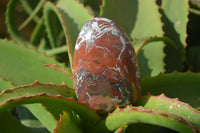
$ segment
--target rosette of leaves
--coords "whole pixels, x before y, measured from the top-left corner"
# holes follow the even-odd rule
[[[186,45],[186,39],[187,35],[186,31],[189,11],[189,2],[186,0],[177,0],[171,1],[163,0],[156,2],[153,0],[127,0],[123,1],[117,0],[95,0],[91,1],[87,0],[80,1],[74,0],[41,1],[14,0],[10,0],[7,6],[6,17],[6,22],[9,35],[9,39],[0,39],[0,124],[0,132],[10,133],[19,132],[23,133],[53,132],[57,133],[76,132],[114,132],[118,133],[129,132],[162,132],[170,129],[179,132],[187,133],[192,132],[199,132],[200,128],[200,114],[199,110],[200,104],[200,73],[184,72],[186,69],[184,64]],[[116,22],[129,36],[136,51],[141,75],[142,96],[132,105],[122,108],[116,108],[114,111],[107,114],[99,115],[93,110],[89,109],[86,105],[78,103],[73,89],[72,70],[75,42],[82,26],[90,19],[95,16],[100,16],[109,18]],[[23,20],[18,21],[18,16],[21,12],[29,16]],[[23,32],[29,29],[28,33]]]

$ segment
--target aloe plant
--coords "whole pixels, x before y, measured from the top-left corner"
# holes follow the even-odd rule
[[[43,0],[31,2],[24,0],[9,0],[6,12],[6,22],[9,35],[9,39],[0,39],[0,127],[0,132],[10,133],[17,132],[25,133],[48,132],[61,133],[72,132],[76,133],[83,132],[114,132],[118,133],[133,132],[161,132],[164,130],[173,130],[177,132],[188,133],[192,132],[195,133],[200,132],[200,86],[199,82],[200,78],[200,74],[188,71],[187,73],[184,65],[188,63],[188,70],[193,67],[189,61],[185,64],[186,55],[186,44],[188,17],[189,11],[195,11],[190,9],[188,4],[194,4],[194,1],[182,0],[161,0],[156,2],[153,0],[127,0],[123,1],[117,0],[95,0],[91,1],[87,0],[67,0],[47,1]],[[96,16],[109,18],[118,24],[125,32],[129,37],[136,52],[139,68],[141,75],[141,96],[134,103],[123,108],[116,107],[114,111],[108,113],[100,114],[90,108],[86,105],[78,102],[74,89],[72,70],[73,72],[74,49],[78,35],[83,25],[89,20]],[[21,25],[17,25],[18,16],[15,14],[19,5],[28,16]],[[22,30],[34,24],[33,31],[29,32],[29,39],[22,34]],[[189,50],[189,58],[194,59],[192,50]],[[195,10],[199,10],[198,5]]]

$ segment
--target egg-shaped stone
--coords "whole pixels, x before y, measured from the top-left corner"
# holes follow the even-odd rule
[[[141,89],[140,82],[140,75],[137,64],[135,52],[127,36],[112,20],[105,18],[100,17],[96,17],[88,21],[82,28],[77,39],[75,47],[74,61],[73,68],[74,69],[73,74],[75,91],[79,102],[86,104],[91,108],[101,113],[105,113],[113,110],[117,105],[120,107],[124,107],[134,102],[140,94]]]

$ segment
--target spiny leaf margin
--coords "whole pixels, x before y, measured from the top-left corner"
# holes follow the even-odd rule
[[[170,128],[179,132],[186,133],[190,133],[192,132],[197,133],[198,129],[196,128],[190,123],[181,117],[164,111],[152,109],[145,108],[140,106],[139,107],[135,107],[127,106],[127,107],[123,109],[117,108],[113,113],[109,114],[105,121],[105,124],[108,129],[112,131],[115,130],[125,124],[144,123],[156,125],[159,125],[165,127]]]
[[[200,105],[200,97],[199,93],[200,83],[199,85],[200,77],[200,73],[184,72],[186,73],[175,72],[174,73],[168,74],[159,74],[158,76],[150,77],[146,77],[141,80],[142,91],[142,95],[145,95],[149,93],[149,92],[153,95],[159,95],[163,93],[169,97],[176,97],[180,99],[182,101],[188,103],[192,106],[195,107],[199,107]]]
[[[4,112],[18,105],[36,103],[40,103],[44,105],[50,104],[55,106],[55,108],[61,107],[65,109],[63,111],[71,110],[78,114],[83,121],[84,126],[85,126],[86,129],[91,128],[99,121],[102,119],[97,115],[95,111],[88,108],[86,105],[82,104],[79,103],[72,98],[66,98],[59,96],[49,96],[43,93],[43,94],[34,95],[34,96],[23,97],[18,97],[14,99],[9,99],[5,101],[6,102],[0,104],[0,113]],[[90,123],[85,123],[84,121],[90,121]]]
[[[53,64],[58,65],[67,69],[64,64],[58,63],[54,58],[46,56],[45,54],[40,52],[35,48],[28,48],[27,46],[11,41],[9,41],[5,39],[0,39],[0,77],[4,78],[12,82],[17,85],[29,84],[35,82],[37,79],[39,82],[46,83],[51,83],[60,84],[64,81],[69,87],[73,88],[73,80],[72,80],[65,75],[57,71],[50,68],[44,67],[45,64]]]
[[[51,30],[52,30],[51,27],[49,19],[50,19],[48,15],[50,12],[54,12],[55,14],[58,18],[64,31],[67,45],[68,47],[68,54],[70,61],[71,66],[71,70],[73,70],[73,63],[74,49],[76,41],[76,39],[81,28],[88,20],[92,18],[87,11],[78,1],[70,0],[59,0],[56,5],[55,5],[50,2],[46,2],[44,9],[44,14],[46,22],[46,27],[49,38],[51,41],[52,45],[56,45],[54,44],[55,40],[55,37],[52,35]]]
[[[137,102],[135,104],[145,107],[145,108],[154,109],[165,111],[176,115],[179,116],[180,116],[186,120],[192,123],[200,126],[200,112],[197,110],[193,108],[188,104],[180,101],[176,98],[169,98],[163,94],[156,96],[154,96],[149,93],[149,94],[146,95],[139,98]]]
[[[79,128],[75,119],[74,117],[73,119],[73,114],[70,112],[69,111],[67,112],[64,111],[62,115],[60,115],[60,119],[58,122],[57,120],[56,127],[54,130],[54,133],[66,133],[74,131],[72,132],[74,133],[82,133],[82,132]]]

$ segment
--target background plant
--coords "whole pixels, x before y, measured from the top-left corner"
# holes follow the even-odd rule
[[[199,34],[198,23],[200,19],[199,0],[175,0],[171,1],[167,0],[124,0],[123,2],[119,0],[60,0],[56,1],[34,0],[9,0],[5,13],[6,19],[6,26],[9,34],[8,39],[0,39],[0,90],[2,91],[0,95],[0,132],[57,132],[131,132],[135,131],[139,132],[161,132],[168,131],[168,128],[180,132],[199,132],[200,126],[200,114],[199,110],[200,102],[200,86],[199,82],[200,78],[199,71],[199,43],[198,38]],[[142,96],[133,106],[129,106],[123,109],[117,108],[114,112],[100,116],[94,111],[81,104],[77,104],[73,88],[72,71],[71,65],[76,38],[82,26],[90,19],[95,16],[100,16],[109,18],[116,22],[127,34],[131,40],[136,51],[141,74]]]

